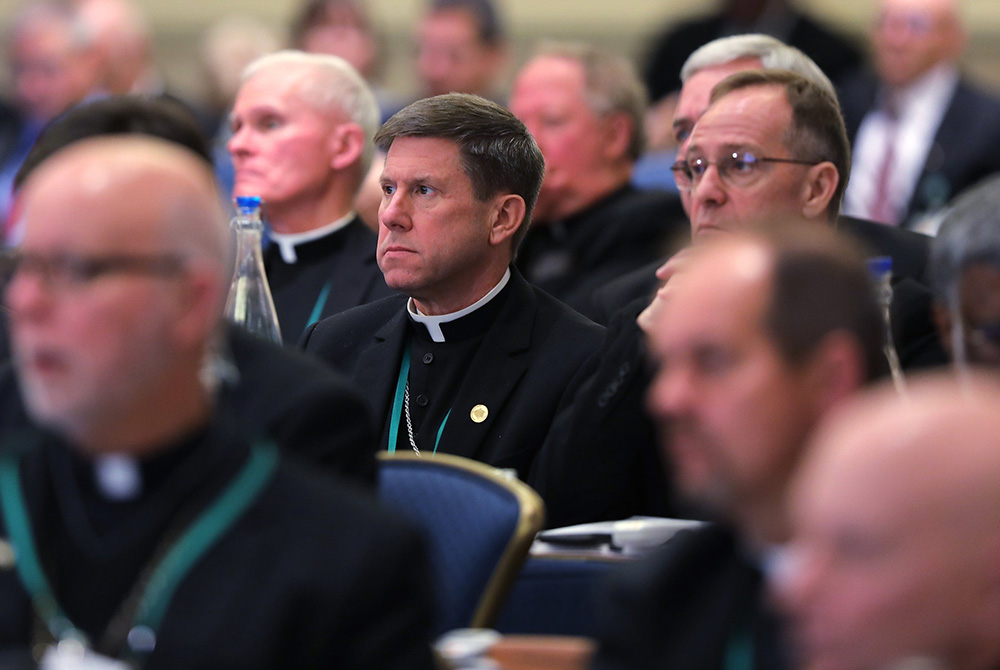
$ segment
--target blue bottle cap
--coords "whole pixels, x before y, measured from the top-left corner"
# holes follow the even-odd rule
[[[876,256],[867,259],[868,270],[872,277],[878,278],[892,270],[892,258],[888,256]]]
[[[259,209],[261,204],[261,198],[258,196],[238,196],[235,198],[237,209],[244,212]]]

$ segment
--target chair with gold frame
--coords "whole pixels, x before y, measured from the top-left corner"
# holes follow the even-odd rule
[[[434,629],[437,634],[457,628],[492,626],[523,564],[535,535],[543,527],[545,506],[536,492],[525,484],[488,465],[465,458],[446,454],[424,457],[414,454],[379,452],[378,497],[424,530],[435,576],[438,599],[438,618]]]

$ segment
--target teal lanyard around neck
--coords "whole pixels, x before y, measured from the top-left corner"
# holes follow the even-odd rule
[[[724,665],[724,670],[754,670],[754,651],[752,634],[749,628],[741,627],[730,635],[726,645]]]
[[[404,406],[406,389],[409,374],[411,354],[410,349],[409,341],[405,348],[396,387],[390,421],[387,449],[389,453],[395,453],[399,429],[403,414],[405,410]],[[450,416],[451,408],[449,408],[437,431],[432,454],[436,454],[445,426]]]
[[[155,633],[160,625],[174,592],[197,562],[240,517],[259,496],[275,471],[278,461],[278,453],[274,445],[266,442],[253,444],[249,457],[237,475],[209,507],[188,526],[153,568],[134,615],[133,625],[147,627]],[[9,453],[0,458],[0,499],[4,519],[17,559],[17,571],[33,602],[36,612],[44,621],[50,633],[57,641],[70,636],[82,640],[86,637],[76,629],[60,607],[42,568],[27,511],[18,471],[19,458]]]
[[[307,327],[319,321],[325,306],[328,300],[329,295],[332,288],[333,279],[331,278],[325,283],[320,292],[306,325]]]

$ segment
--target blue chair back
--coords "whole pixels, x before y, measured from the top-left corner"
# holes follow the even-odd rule
[[[381,500],[424,530],[437,583],[438,617],[435,628],[438,634],[457,628],[492,626],[525,558],[534,536],[542,527],[544,515],[542,500],[529,486],[506,476],[494,468],[472,460],[447,454],[425,457],[409,454],[381,452],[378,494]]]

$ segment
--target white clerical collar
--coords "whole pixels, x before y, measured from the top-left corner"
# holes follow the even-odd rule
[[[343,217],[326,226],[300,233],[283,234],[271,231],[270,236],[272,241],[279,249],[283,260],[287,263],[292,264],[297,262],[296,246],[302,244],[316,240],[329,235],[348,225],[355,215],[355,212],[351,211]]]
[[[480,299],[471,305],[458,311],[442,315],[423,315],[416,306],[412,297],[407,302],[407,308],[410,318],[424,325],[433,342],[444,342],[445,338],[441,324],[457,320],[477,310],[488,303],[499,294],[509,281],[511,274],[509,266],[498,284]]]

